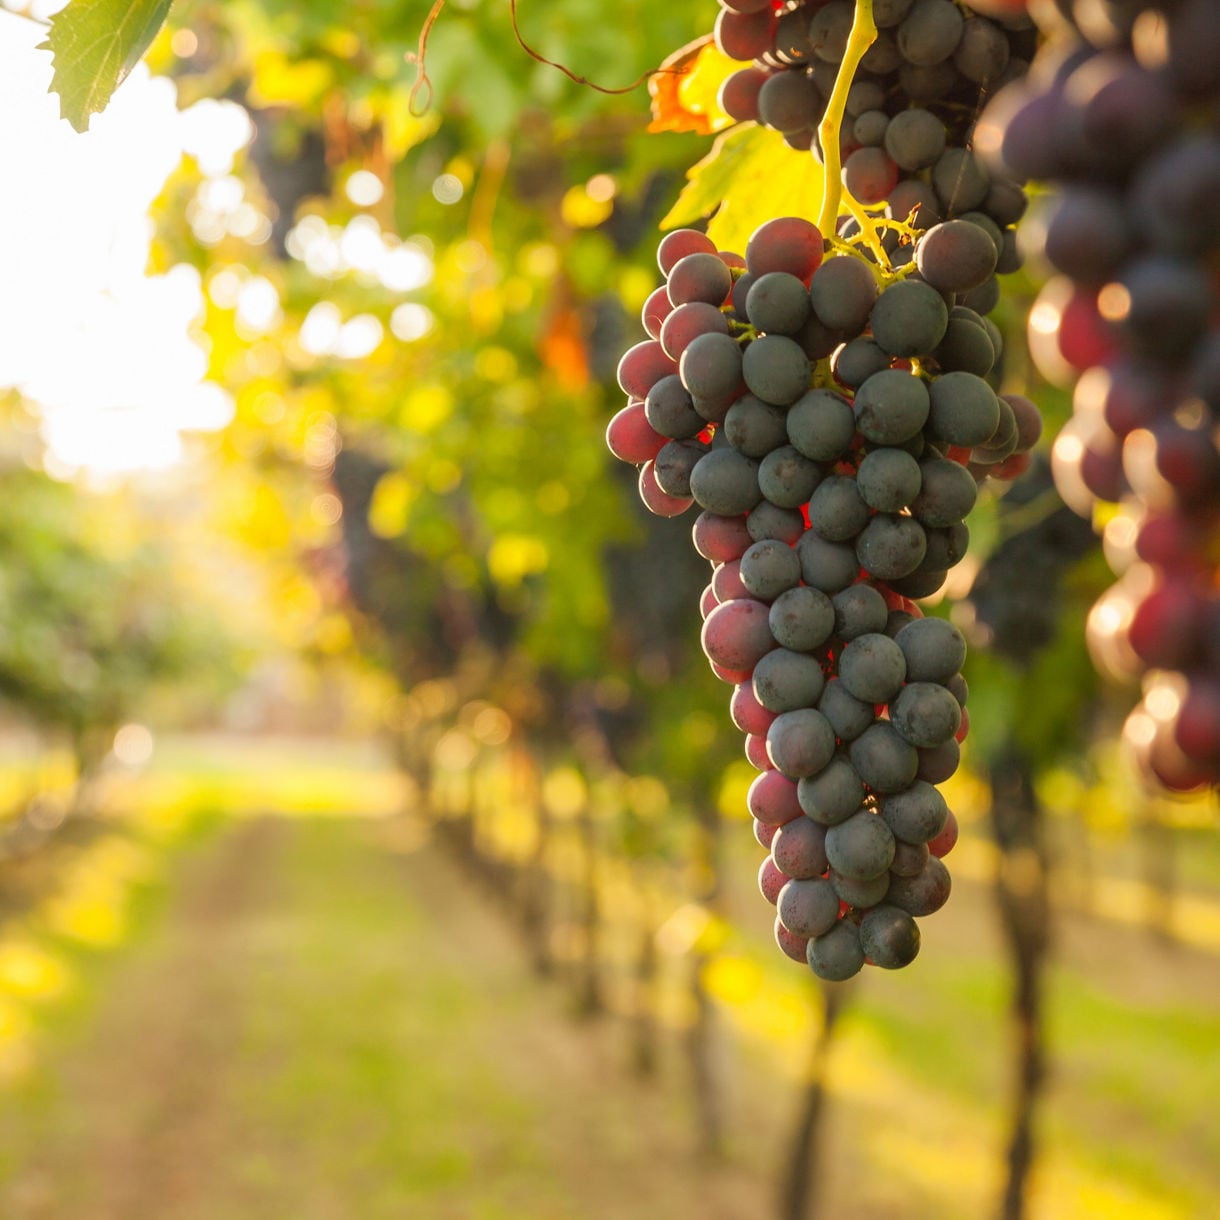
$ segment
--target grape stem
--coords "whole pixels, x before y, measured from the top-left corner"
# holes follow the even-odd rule
[[[873,0],[855,0],[855,13],[845,51],[832,92],[818,130],[825,172],[822,203],[817,226],[824,236],[835,234],[842,192],[840,149],[840,133],[845,113],[847,96],[861,59],[875,40],[878,32],[873,13]]]

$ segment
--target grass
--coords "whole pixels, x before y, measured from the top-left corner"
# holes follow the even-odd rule
[[[775,953],[752,881],[756,851],[745,829],[729,857],[735,928],[712,969],[726,1036],[720,1063],[732,1128],[726,1162],[707,1168],[693,1158],[689,1093],[677,1032],[668,1034],[662,1079],[646,1087],[626,1073],[627,1039],[619,1021],[574,1025],[554,984],[538,984],[500,907],[401,818],[343,816],[388,801],[392,776],[361,748],[332,757],[281,742],[273,769],[251,751],[233,762],[196,741],[169,758],[204,777],[153,775],[123,829],[102,904],[119,902],[117,935],[91,941],[70,920],[56,931],[48,906],[0,938],[0,1001],[6,999],[5,949],[20,934],[55,962],[61,987],[25,997],[27,1064],[0,1092],[0,1215],[10,1220],[376,1220],[417,1216],[424,1220],[718,1220],[767,1213],[816,1017],[806,977]],[[1170,947],[1125,924],[1074,914],[1062,917],[1047,995],[1054,1066],[1040,1120],[1031,1220],[1193,1220],[1210,1214],[1220,1181],[1220,1131],[1213,1117],[1220,1079],[1220,957],[1197,947]],[[821,1191],[841,1220],[978,1220],[995,1212],[1008,1095],[1008,984],[987,886],[964,877],[949,908],[926,922],[923,954],[908,972],[868,972],[845,1013],[832,1062]],[[268,799],[302,815],[261,817]],[[190,792],[203,793],[205,817],[189,812]],[[36,980],[36,954],[13,977]],[[173,789],[179,807],[158,804]]]

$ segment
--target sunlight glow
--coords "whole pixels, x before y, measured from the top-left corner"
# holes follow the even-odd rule
[[[0,254],[5,270],[0,289],[0,389],[13,386],[38,407],[49,472],[65,478],[82,469],[99,477],[171,466],[183,457],[183,431],[221,427],[232,417],[232,403],[219,387],[205,381],[206,356],[190,334],[203,305],[199,273],[183,265],[163,275],[145,275],[152,233],[147,211],[190,144],[202,149],[207,113],[178,112],[174,85],[138,66],[84,135],[58,117],[58,100],[47,92],[51,69],[49,53],[35,49],[46,31],[30,22],[0,13],[0,105],[8,120],[0,131],[0,158],[11,168],[10,189],[0,195]],[[220,147],[232,148],[238,127],[229,109],[216,111],[228,134],[212,141],[212,164],[221,165]]]

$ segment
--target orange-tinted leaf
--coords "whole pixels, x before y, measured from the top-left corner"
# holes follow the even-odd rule
[[[575,310],[560,307],[551,315],[541,339],[540,350],[544,363],[556,376],[562,386],[569,391],[577,391],[586,388],[590,379],[587,354],[579,316]]]
[[[731,125],[733,121],[718,105],[717,97],[722,80],[742,66],[724,55],[715,45],[710,34],[706,35],[673,52],[648,82],[653,118],[648,131],[695,132],[699,134],[711,134]]]

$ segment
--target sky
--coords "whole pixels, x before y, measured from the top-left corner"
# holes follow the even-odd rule
[[[41,24],[0,10],[0,163],[9,168],[0,191],[0,389],[15,387],[39,406],[49,471],[66,478],[81,470],[100,476],[171,466],[183,457],[182,432],[220,428],[232,417],[232,402],[217,385],[205,381],[206,356],[189,329],[204,311],[200,280],[194,269],[178,266],[165,275],[145,275],[152,229],[147,210],[189,145],[198,144],[209,129],[231,158],[244,136],[217,112],[178,112],[173,84],[138,67],[82,135],[58,117],[58,100],[48,93],[51,75],[50,53],[35,49],[47,32]]]

